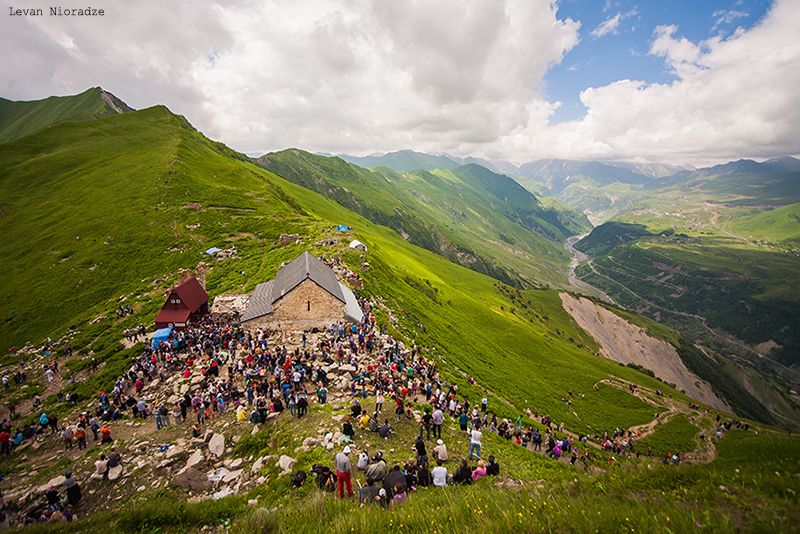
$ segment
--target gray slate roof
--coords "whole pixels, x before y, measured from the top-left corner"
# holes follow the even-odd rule
[[[309,253],[305,251],[297,258],[283,267],[277,272],[274,280],[257,285],[248,303],[246,310],[242,317],[242,321],[246,321],[272,313],[274,303],[292,290],[305,280],[310,279],[323,289],[346,305],[347,303],[345,296],[334,272]]]
[[[272,313],[273,309],[271,296],[272,280],[264,283],[258,284],[251,295],[246,307],[244,314],[242,316],[242,321],[246,321]]]

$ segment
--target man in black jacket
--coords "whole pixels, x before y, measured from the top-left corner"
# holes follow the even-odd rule
[[[499,476],[500,472],[500,466],[495,460],[494,456],[490,455],[488,460],[488,464],[486,467],[486,471],[487,475]]]
[[[388,473],[384,480],[384,489],[386,489],[388,499],[392,498],[394,494],[392,489],[399,485],[403,490],[407,487],[405,474],[400,469],[399,465],[393,465],[392,471]]]

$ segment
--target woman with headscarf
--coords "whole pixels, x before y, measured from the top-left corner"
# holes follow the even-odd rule
[[[67,470],[65,474],[66,478],[63,484],[66,491],[67,499],[68,503],[74,507],[76,507],[80,501],[82,496],[80,487],[76,480],[73,478],[73,474],[71,470]]]

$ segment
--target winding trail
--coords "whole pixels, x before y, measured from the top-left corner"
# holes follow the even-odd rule
[[[631,392],[630,383],[615,377],[610,379],[604,379],[595,383],[595,387],[602,383],[622,390],[632,394],[644,402],[652,406],[666,409],[660,415],[647,423],[629,428],[636,435],[637,441],[653,434],[661,424],[665,424],[679,414],[686,414],[692,425],[698,429],[695,439],[695,449],[686,453],[684,463],[697,464],[704,464],[712,462],[716,457],[716,445],[713,437],[714,427],[699,424],[693,414],[696,410],[691,409],[687,404],[666,396],[658,395],[655,390],[639,385]]]

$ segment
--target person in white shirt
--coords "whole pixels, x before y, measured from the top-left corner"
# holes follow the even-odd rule
[[[433,450],[434,459],[443,462],[448,460],[448,454],[447,449],[445,445],[441,439],[437,440],[437,446]]]
[[[442,460],[437,461],[437,466],[432,469],[431,474],[434,487],[446,487],[448,475],[447,470],[442,464]]]
[[[471,433],[469,452],[469,459],[472,460],[473,458],[473,452],[480,459],[482,432],[479,430],[480,426],[476,425],[473,429]]]
[[[441,429],[443,422],[444,415],[441,409],[437,407],[433,414],[432,413],[433,433],[435,438],[441,438]]]
[[[361,471],[365,471],[368,465],[369,461],[369,456],[365,453],[367,452],[362,451],[359,455],[357,465],[357,469]]]

